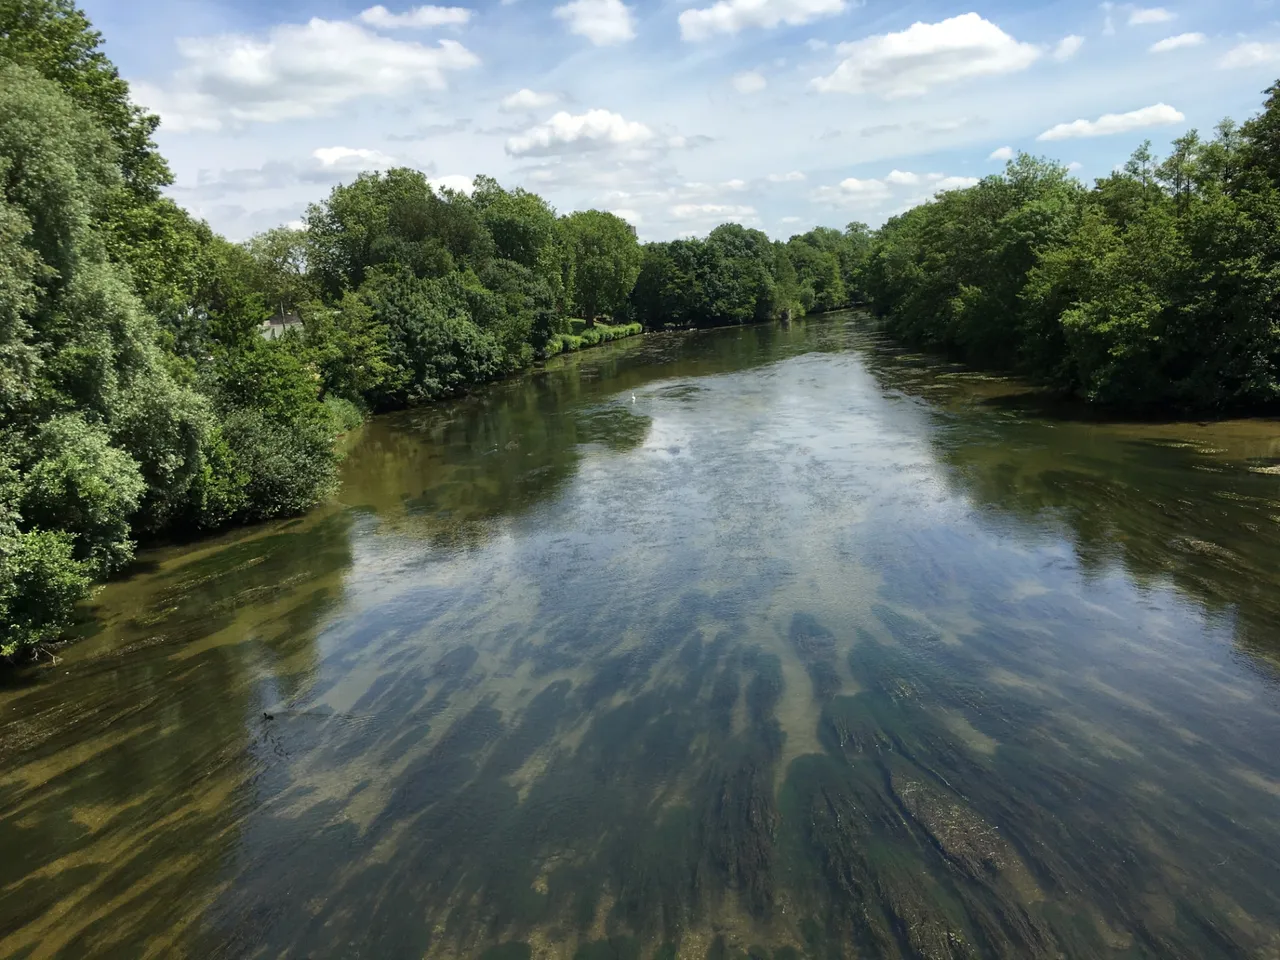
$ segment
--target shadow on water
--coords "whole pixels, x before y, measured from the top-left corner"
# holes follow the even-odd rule
[[[378,419],[353,440],[340,502],[305,519],[150,555],[144,573],[103,591],[81,643],[0,696],[0,956],[643,958],[1266,958],[1280,950],[1280,713],[1267,662],[1276,650],[1277,478],[1252,471],[1269,449],[1261,432],[1059,422],[988,402],[1009,384],[895,352],[845,318],[642,340],[575,355],[462,402]]]

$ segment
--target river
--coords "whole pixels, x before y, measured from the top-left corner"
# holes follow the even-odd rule
[[[352,437],[339,499],[304,518],[141,555],[136,573],[101,590],[59,662],[9,674],[0,685],[0,957],[698,958],[1280,958],[1280,422],[1111,424],[1047,409],[1024,387],[898,350],[849,314],[792,325],[651,336],[576,354],[460,402],[378,418]]]

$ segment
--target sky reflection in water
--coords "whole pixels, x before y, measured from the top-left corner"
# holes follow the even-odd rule
[[[1280,947],[1280,480],[1277,424],[1113,425],[1049,415],[1013,385],[898,352],[845,316],[796,325],[649,338],[585,353],[461,403],[378,419],[353,440],[341,501],[304,519],[147,556],[138,576],[107,588],[61,664],[9,679],[0,703],[0,956],[399,957],[1276,957]]]

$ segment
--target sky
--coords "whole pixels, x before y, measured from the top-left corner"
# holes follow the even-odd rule
[[[642,241],[703,234],[722,221],[740,222],[781,239],[819,225],[841,227],[854,220],[874,225],[936,194],[999,171],[1020,150],[1069,164],[1086,183],[1109,173],[1148,138],[1159,152],[1190,128],[1208,134],[1224,116],[1243,121],[1259,110],[1264,90],[1280,77],[1280,0],[1187,0],[1162,6],[1099,2],[987,0],[471,0],[419,6],[407,0],[81,0],[138,101],[163,117],[156,139],[175,172],[172,197],[235,241],[300,218],[308,205],[363,171],[403,165],[421,169],[439,186],[465,190],[476,173],[540,193],[561,211],[607,209],[635,224]]]

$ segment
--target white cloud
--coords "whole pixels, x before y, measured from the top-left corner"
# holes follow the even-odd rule
[[[1199,46],[1206,42],[1206,36],[1201,33],[1187,33],[1170,37],[1157,42],[1150,47],[1150,53],[1160,53],[1172,51],[1178,49]]]
[[[652,131],[643,124],[625,120],[621,115],[600,109],[594,109],[580,115],[572,115],[564,111],[558,112],[549,120],[507,140],[506,151],[513,156],[546,156],[643,143],[653,137]]]
[[[1061,40],[1056,46],[1052,54],[1054,59],[1060,62],[1064,62],[1073,58],[1080,50],[1085,42],[1083,37],[1076,35],[1069,35]]]
[[[802,222],[802,218],[798,216],[785,216],[780,219],[780,223],[791,224]]]
[[[1008,146],[1003,146],[992,152],[988,158],[989,161],[1007,161],[1012,160],[1015,155],[1013,148]]]
[[[1165,23],[1171,21],[1176,18],[1176,14],[1164,8],[1143,8],[1135,7],[1130,10],[1128,21],[1129,26],[1135,26]]]
[[[457,40],[442,40],[432,46],[380,36],[355,23],[314,18],[305,24],[275,26],[263,36],[224,34],[176,41],[183,64],[163,89],[139,83],[136,87],[138,100],[159,113],[169,130],[218,130],[228,123],[273,122],[326,115],[343,104],[365,97],[391,97],[425,89],[437,91],[446,87],[448,74],[477,66],[480,60]]]
[[[339,146],[315,149],[311,156],[320,163],[322,167],[352,171],[379,169],[396,166],[398,162],[395,158],[376,150],[368,149],[358,149]]]
[[[613,45],[631,40],[635,37],[635,21],[632,9],[618,0],[573,0],[571,2],[555,8],[552,15],[567,22],[571,33],[585,37],[597,46]]]
[[[643,218],[641,214],[633,209],[623,208],[618,208],[608,211],[622,219],[627,221],[633,225],[638,225],[643,222]]]
[[[790,172],[779,174],[769,174],[766,179],[772,183],[801,182],[806,179],[805,174],[799,171],[790,171]]]
[[[823,203],[832,203],[844,206],[876,206],[888,200],[891,196],[890,188],[884,181],[874,179],[847,178],[835,186],[820,186],[813,194],[813,200]]]
[[[747,71],[735,75],[732,79],[733,86],[740,94],[750,94],[758,92],[766,88],[767,82],[764,76],[758,72],[752,71]]]
[[[470,196],[474,189],[473,178],[467,176],[454,174],[436,178],[428,178],[429,184],[437,191],[447,189]]]
[[[559,98],[557,94],[548,92],[536,92],[527,88],[522,89],[506,97],[501,101],[500,109],[505,112],[527,112],[543,108],[554,104]]]
[[[1074,122],[1056,125],[1039,136],[1039,141],[1052,141],[1076,138],[1090,138],[1129,132],[1149,127],[1180,123],[1185,119],[1184,115],[1169,105],[1161,103],[1124,114],[1107,114],[1094,121],[1081,119]]]
[[[965,189],[975,186],[980,182],[978,178],[957,176],[943,177],[937,180],[933,181],[933,186],[937,192],[943,192],[952,190]]]
[[[1072,173],[1078,172],[1083,169],[1083,164],[1077,161],[1072,161],[1067,166],[1067,170]]]
[[[783,24],[790,26],[802,25],[820,18],[841,13],[846,7],[846,0],[720,0],[710,7],[685,9],[678,18],[683,40],[700,41],[709,39],[717,34],[735,34],[746,28],[755,27],[771,29]]]
[[[1280,61],[1280,43],[1249,42],[1237,46],[1232,49],[1219,61],[1219,65],[1224,68],[1242,68],[1270,64]]]
[[[384,5],[376,5],[361,12],[358,19],[374,28],[385,29],[420,29],[441,26],[461,26],[469,22],[472,12],[468,9],[460,7],[420,6],[399,14],[391,13]]]
[[[868,179],[848,178],[836,185],[819,187],[811,195],[811,199],[820,203],[848,207],[880,207],[895,199],[895,191],[899,188],[927,188],[929,192],[921,195],[911,196],[908,207],[925,201],[938,192],[967,188],[975,185],[980,181],[976,178],[944,175],[939,173],[920,174],[904,171],[894,170],[881,179]]]
[[[903,32],[873,36],[856,42],[840,44],[837,49],[845,58],[830,76],[816,78],[811,84],[820,91],[854,93],[873,92],[887,99],[925,95],[933,87],[973,78],[1013,73],[1026,69],[1040,57],[1042,51],[1038,47],[1018,41],[974,12],[932,24],[917,22]]]
[[[673,205],[669,210],[671,217],[677,220],[695,220],[717,218],[723,221],[739,221],[756,217],[756,210],[753,206],[709,203],[702,204],[684,203]]]
[[[736,179],[731,179],[721,184],[721,187],[733,191],[741,191],[746,189],[748,185],[746,181],[734,178]]]

